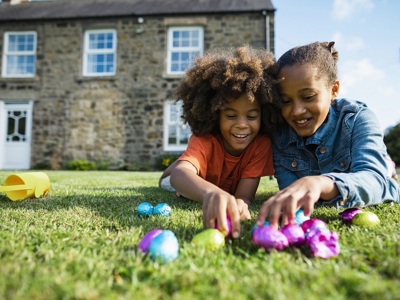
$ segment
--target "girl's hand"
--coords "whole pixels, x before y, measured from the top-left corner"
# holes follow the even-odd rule
[[[205,228],[215,228],[215,221],[218,221],[220,231],[227,235],[228,235],[229,231],[227,221],[227,216],[229,215],[231,221],[232,227],[232,237],[237,239],[240,235],[240,223],[241,215],[239,211],[238,205],[235,197],[224,191],[220,190],[216,190],[206,196],[203,201],[203,223]],[[243,206],[242,208],[243,214],[246,210]]]
[[[291,220],[293,220],[296,212],[299,208],[303,209],[306,216],[310,215],[316,202],[323,196],[330,196],[338,193],[336,186],[329,177],[321,176],[307,176],[299,179],[264,202],[260,210],[257,220],[257,225],[262,226],[267,216],[271,225],[277,227],[278,225],[279,218],[282,214],[282,225],[287,223]]]

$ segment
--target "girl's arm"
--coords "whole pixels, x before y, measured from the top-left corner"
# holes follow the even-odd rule
[[[317,176],[307,176],[299,179],[287,187],[281,190],[264,202],[260,210],[257,220],[257,225],[262,226],[267,216],[271,225],[277,227],[279,219],[282,213],[282,224],[287,224],[289,220],[293,220],[296,212],[301,207],[304,211],[304,215],[310,215],[315,204],[320,198],[324,200],[329,200],[339,195],[339,193],[336,185],[332,179],[322,175]]]
[[[350,173],[325,173],[324,175],[329,176],[336,184],[339,190],[340,195],[337,199],[333,199],[329,204],[338,207],[360,207],[379,204],[386,200],[398,200],[399,194],[399,186],[395,187],[389,178],[387,166],[385,161],[386,153],[386,147],[383,141],[383,135],[376,115],[369,109],[363,109],[346,121],[351,126],[351,146],[350,150],[351,156]]]
[[[227,214],[229,214],[232,225],[232,235],[235,239],[240,236],[240,215],[238,209],[236,198],[213,184],[200,177],[197,173],[197,169],[190,163],[186,161],[178,161],[171,171],[170,180],[171,184],[179,194],[189,199],[202,203],[203,211],[203,223],[205,228],[214,228],[216,219],[217,220],[221,231],[228,234]]]

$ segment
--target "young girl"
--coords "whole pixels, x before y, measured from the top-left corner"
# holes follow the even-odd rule
[[[318,42],[288,50],[277,62],[275,73],[278,81],[282,116],[286,122],[272,137],[275,175],[278,181],[280,191],[263,203],[259,213],[257,223],[260,227],[268,216],[271,225],[277,226],[280,215],[284,224],[293,218],[295,213],[301,206],[308,216],[316,203],[334,206],[338,208],[360,207],[382,203],[387,200],[400,202],[399,185],[390,178],[386,161],[388,157],[377,117],[364,103],[345,99],[336,99],[340,86],[337,76],[337,65],[338,54],[334,47],[334,42],[326,43]]]
[[[263,50],[258,50],[247,47],[241,47],[235,50],[228,50],[224,52],[210,52],[197,60],[192,68],[188,70],[176,91],[176,97],[183,101],[183,118],[189,124],[193,134],[190,139],[186,150],[178,160],[165,170],[160,179],[160,186],[164,187],[164,181],[169,180],[177,194],[201,203],[203,208],[203,223],[206,228],[213,228],[216,220],[222,232],[228,234],[227,215],[231,218],[232,236],[236,239],[240,234],[240,219],[250,219],[248,207],[258,188],[260,177],[273,174],[272,150],[270,139],[266,134],[277,120],[278,111],[273,112],[272,98],[278,96],[274,92],[273,85],[266,72],[274,63],[272,54]]]

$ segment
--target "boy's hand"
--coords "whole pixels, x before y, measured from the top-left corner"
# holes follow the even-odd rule
[[[244,200],[240,199],[236,199],[237,201],[237,205],[241,220],[250,220],[251,218],[251,216],[249,210],[248,205]]]
[[[217,221],[219,226],[220,231],[227,235],[229,232],[227,221],[227,216],[229,215],[231,221],[232,227],[232,237],[237,239],[240,235],[240,223],[241,215],[239,212],[238,205],[235,197],[226,192],[218,192],[212,193],[206,197],[203,201],[203,223],[205,228],[215,228],[215,221]],[[245,212],[246,209],[241,209]]]

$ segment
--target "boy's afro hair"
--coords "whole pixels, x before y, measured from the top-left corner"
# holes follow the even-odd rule
[[[268,132],[279,120],[279,113],[273,103],[273,97],[277,97],[276,83],[269,75],[269,70],[274,64],[274,55],[266,50],[252,48],[248,46],[243,46],[235,49],[231,48],[223,50],[219,49],[208,52],[203,56],[197,58],[193,66],[187,70],[185,76],[177,87],[175,94],[177,101],[183,101],[183,118],[190,126],[193,134],[200,135],[218,132],[219,124],[219,111],[224,104],[245,94],[252,101],[259,101],[262,109],[262,121],[261,132]]]

